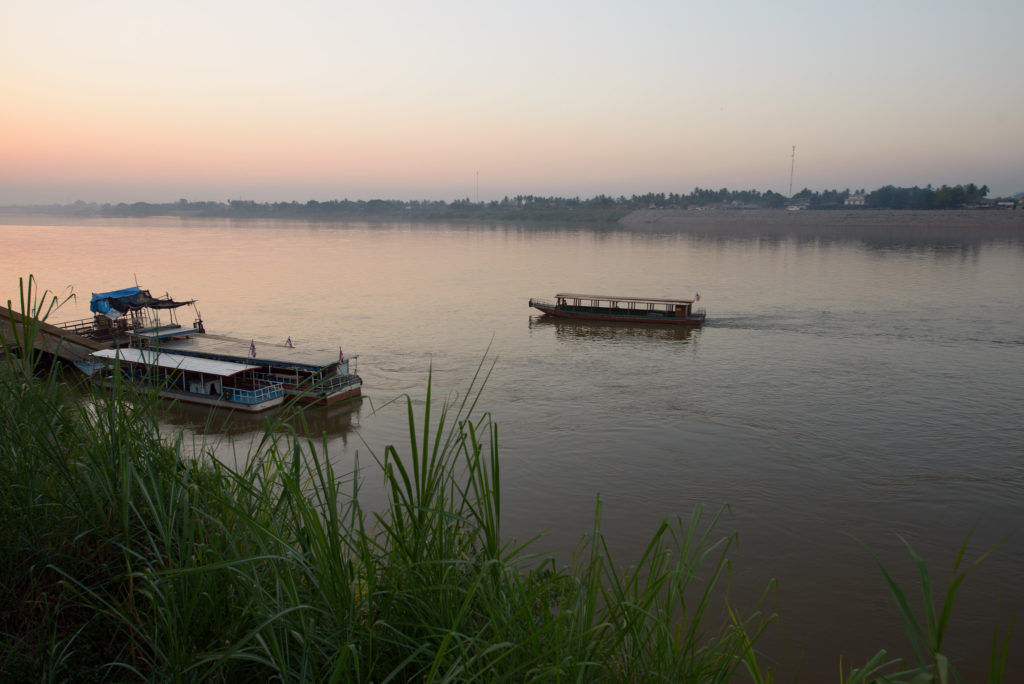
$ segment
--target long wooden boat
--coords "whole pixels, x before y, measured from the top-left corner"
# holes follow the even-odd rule
[[[191,403],[255,413],[280,405],[285,398],[282,383],[269,377],[262,366],[193,357],[149,350],[125,347],[95,351],[91,356],[103,365],[93,369],[93,380],[108,386],[120,381],[145,389],[155,390],[160,397]]]
[[[646,298],[625,296],[561,293],[555,295],[554,301],[530,298],[529,306],[551,316],[583,320],[614,321],[634,323],[651,323],[696,326],[702,325],[705,319],[706,312],[693,306],[699,299],[699,294],[693,299]]]

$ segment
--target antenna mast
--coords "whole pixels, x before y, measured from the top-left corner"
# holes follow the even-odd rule
[[[789,187],[789,197],[792,198],[793,176],[795,165],[795,146],[796,145],[792,146],[791,167],[791,173]]]

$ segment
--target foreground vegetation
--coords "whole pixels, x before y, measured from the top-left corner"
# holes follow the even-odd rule
[[[600,531],[600,510],[568,569],[502,537],[498,428],[475,406],[487,374],[483,363],[463,399],[435,403],[428,385],[421,417],[407,398],[409,445],[372,454],[369,471],[382,477],[389,497],[377,511],[364,507],[359,486],[367,472],[336,473],[323,443],[306,436],[296,413],[292,431],[269,430],[242,467],[234,470],[213,458],[185,459],[181,442],[160,437],[156,399],[123,388],[81,400],[33,349],[31,326],[6,338],[19,352],[0,359],[0,477],[5,486],[0,511],[0,681],[498,681],[723,682],[739,674],[750,681],[771,681],[756,655],[757,639],[774,619],[752,607],[730,606],[724,592],[734,537],[715,533],[716,516],[667,520],[654,534],[641,560],[625,571],[613,561]],[[909,663],[880,654],[862,667],[840,674],[843,681],[957,681],[942,644],[957,587],[963,582],[962,552],[941,606],[933,600],[925,566],[920,565],[927,610],[919,623],[901,589],[886,574],[915,651]],[[1000,681],[1008,642],[994,640],[991,681]],[[28,314],[42,314],[28,290]]]

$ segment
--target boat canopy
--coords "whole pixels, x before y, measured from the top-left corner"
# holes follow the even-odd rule
[[[102,293],[93,293],[90,302],[90,311],[116,318],[128,312],[144,308],[161,309],[171,309],[193,304],[195,300],[177,302],[168,297],[158,298],[152,297],[149,291],[136,286],[128,288]]]
[[[249,370],[260,368],[261,366],[167,353],[159,353],[155,351],[132,348],[103,349],[95,352],[91,355],[100,359],[119,360],[126,363],[134,363],[163,368],[176,369],[189,372],[195,372],[213,376],[228,377]]]
[[[625,296],[561,293],[555,295],[556,299],[601,301],[652,304],[693,304],[695,299],[646,298]]]

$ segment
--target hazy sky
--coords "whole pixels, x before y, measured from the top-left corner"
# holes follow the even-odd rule
[[[187,0],[159,3],[132,0],[5,2],[0,10],[0,204],[190,200],[493,199],[524,194],[585,197],[726,187],[789,193],[792,146],[796,145],[794,191],[967,183],[987,183],[995,195],[1024,192],[1024,3],[1019,0],[810,2],[639,0],[476,2],[465,1]]]

